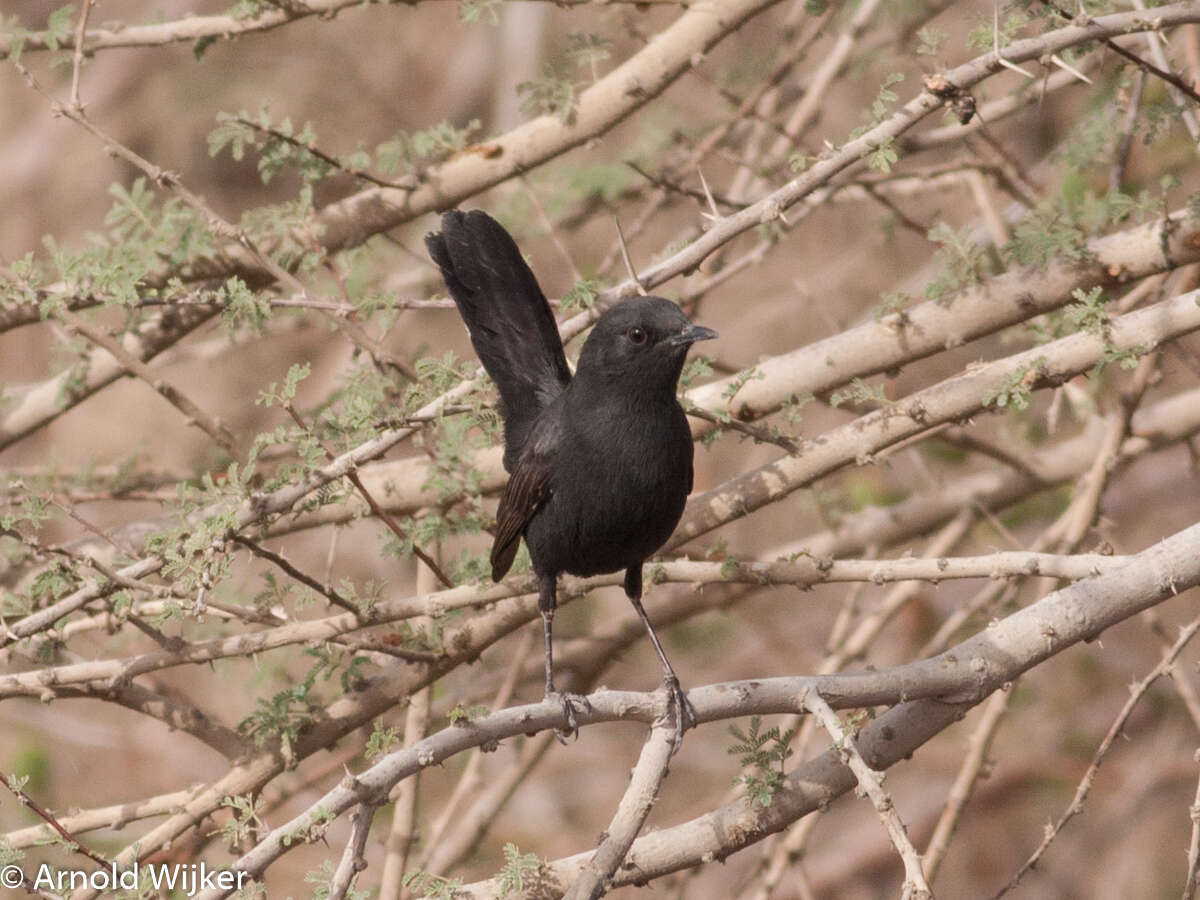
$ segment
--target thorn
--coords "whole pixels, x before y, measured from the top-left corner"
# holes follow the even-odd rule
[[[704,193],[709,205],[710,212],[706,213],[701,213],[702,217],[707,219],[714,223],[721,218],[713,196],[700,167],[697,164],[697,170]]]
[[[645,296],[647,292],[633,267],[618,217],[615,221],[622,257],[630,278],[635,285],[640,295]]]
[[[999,4],[993,6],[993,50],[996,55],[998,61],[1002,66],[1018,73],[1030,79],[1036,79],[1036,76],[1018,65],[1004,58],[1000,52],[999,41]]]
[[[1036,79],[1037,76],[1016,64],[997,54],[997,60],[1002,66],[1018,73],[1030,79]]]
[[[1088,84],[1093,84],[1092,80],[1080,71],[1069,64],[1062,59],[1056,54],[1052,54],[1050,58],[1051,62],[1073,75],[1080,80]]]

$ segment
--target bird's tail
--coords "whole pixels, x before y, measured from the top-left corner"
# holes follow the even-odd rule
[[[443,214],[440,233],[427,234],[425,241],[431,257],[440,268],[447,287],[465,323],[478,356],[500,392],[505,423],[505,466],[511,471],[532,424],[544,407],[559,395],[571,378],[553,314],[534,276],[509,233],[485,212],[452,210]]]

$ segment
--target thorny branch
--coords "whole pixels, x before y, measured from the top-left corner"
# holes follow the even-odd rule
[[[815,505],[834,473],[881,460],[926,482],[896,505],[828,515],[828,528],[746,557],[715,543],[707,560],[673,558],[647,566],[647,581],[710,587],[661,599],[665,621],[685,621],[771,587],[854,583],[819,672],[863,658],[900,611],[919,607],[928,587],[958,578],[987,578],[996,583],[944,617],[927,647],[941,651],[968,627],[977,635],[949,649],[961,664],[938,673],[928,661],[858,673],[750,681],[694,688],[689,696],[709,722],[757,712],[802,713],[797,697],[830,698],[822,720],[839,731],[834,709],[896,704],[858,736],[859,754],[823,754],[794,771],[769,811],[739,798],[683,824],[638,836],[666,769],[651,736],[600,852],[538,865],[560,887],[589,895],[728,855],[790,824],[853,786],[842,757],[874,791],[879,769],[916,749],[1006,680],[1093,633],[1071,632],[1082,620],[1034,619],[1046,602],[981,627],[1032,578],[1076,581],[1052,596],[1065,603],[1097,591],[1108,614],[1098,630],[1193,584],[1194,527],[1143,553],[1075,553],[1088,535],[1112,533],[1104,511],[1128,462],[1186,444],[1199,430],[1196,392],[1145,354],[1121,403],[1089,417],[1080,434],[1036,448],[980,421],[1003,389],[1053,390],[1056,406],[1085,402],[1074,373],[1087,371],[1096,390],[1108,388],[1113,353],[1139,354],[1194,330],[1187,286],[1136,285],[1125,300],[1153,304],[1139,314],[1106,315],[1098,329],[1000,358],[934,382],[891,382],[902,367],[1024,321],[1041,325],[1083,290],[1113,290],[1200,260],[1192,209],[1168,214],[1164,196],[1159,221],[1088,239],[1076,258],[1006,272],[849,328],[830,317],[834,335],[758,363],[692,390],[698,438],[728,430],[783,449],[787,456],[719,484],[694,500],[678,543],[819,482]],[[409,534],[397,516],[452,508],[464,498],[429,488],[433,466],[423,457],[373,462],[435,421],[477,385],[466,381],[364,443],[278,488],[232,496],[190,512],[189,526],[227,517],[233,526],[200,553],[211,563],[241,547],[347,612],[307,619],[183,589],[143,540],[163,523],[150,518],[61,546],[34,528],[14,532],[28,568],[1,572],[5,589],[38,602],[4,619],[0,695],[118,703],[183,731],[232,760],[226,774],[194,790],[58,818],[61,834],[147,816],[167,817],[118,855],[127,863],[194,831],[228,797],[276,787],[284,769],[339,741],[352,760],[360,728],[416,694],[408,716],[441,716],[441,679],[537,616],[527,579],[458,589],[419,547],[446,590],[402,589],[360,609],[331,587],[336,539],[325,565],[263,543],[374,514],[403,542]],[[658,243],[657,263],[635,278],[650,288],[703,266],[678,292],[692,311],[768,259],[780,243],[762,234],[749,251],[733,242],[752,227],[790,235],[833,199],[880,198],[902,222],[924,222],[909,199],[938,196],[940,172],[954,191],[969,185],[1000,246],[1022,215],[997,202],[1002,191],[1030,207],[1040,199],[1039,180],[1014,169],[1006,137],[984,130],[988,147],[927,173],[900,172],[892,182],[866,175],[863,157],[890,142],[904,153],[938,147],[1034,106],[1076,79],[1074,72],[1051,73],[1036,90],[980,101],[974,123],[914,132],[947,99],[924,91],[839,147],[832,142],[795,176],[778,174],[815,128],[846,69],[881,47],[872,3],[845,16],[834,6],[801,29],[799,7],[787,13],[787,53],[698,144],[680,135],[683,164],[658,165],[646,210],[628,233],[651,235],[680,190],[707,215]],[[772,4],[746,0],[703,7],[683,3],[677,20],[605,77],[579,95],[573,122],[547,115],[414,176],[357,192],[317,213],[317,255],[359,246],[369,237],[530,170],[603,135],[703,61],[704,52]],[[439,823],[447,841],[419,863],[439,875],[463,859],[545,755],[557,710],[510,704],[536,674],[517,651],[489,713],[425,736],[425,724],[405,729],[405,743],[299,815],[305,840],[327,833],[317,818],[349,814],[328,891],[344,897],[368,862],[371,812],[390,787],[411,787],[404,809],[417,810],[416,772],[467,749],[476,750],[461,788],[478,783],[482,749],[540,729],[458,820]],[[176,177],[113,138],[83,111],[84,63],[104,48],[229,38],[343,10],[342,0],[274,4],[251,17],[211,16],[126,28],[89,27],[92,2],[85,0],[69,37],[0,35],[0,54],[59,46],[71,55],[70,100],[56,109],[195,209],[229,245],[188,277],[252,273],[289,296],[260,296],[263,306],[355,318],[337,340],[414,374],[359,324],[339,259],[337,302],[319,297]],[[212,318],[217,304],[148,294],[136,304],[171,313],[114,336],[82,313],[116,302],[102,291],[76,291],[67,279],[0,311],[0,329],[35,325],[43,302],[98,348],[58,375],[3,396],[0,447],[14,446],[127,373],[151,384],[236,460],[234,441],[193,390],[178,392],[149,360]],[[300,646],[328,645],[398,657],[307,722],[292,756],[271,744],[260,749],[192,703],[133,681],[156,671]],[[1148,12],[1082,19],[943,72],[960,99],[1010,63],[1030,66],[1086,42],[1099,41],[1196,100],[1186,79],[1123,49],[1127,31],[1158,38],[1174,25],[1200,20],[1192,4],[1175,4]],[[929,881],[960,817],[1009,694],[993,695],[923,861]],[[758,421],[879,372],[890,390],[863,405],[877,410],[838,427],[819,401],[788,429]],[[625,621],[567,644],[562,659],[586,691],[636,639]],[[1001,510],[1071,483],[1070,501],[1035,553]],[[650,724],[659,697],[598,690],[584,726],[623,719]],[[434,650],[401,650],[387,625],[420,621],[441,629],[447,612],[468,611]],[[987,469],[944,476],[920,457],[934,434]],[[540,221],[577,276],[588,268],[558,232],[549,192],[526,183]],[[66,593],[32,594],[26,586],[58,561],[81,575]],[[832,22],[837,43],[797,91],[787,81]],[[284,851],[281,826],[242,856],[258,876]],[[494,495],[504,477],[494,451],[464,456]],[[344,477],[362,498],[307,510],[306,501]],[[139,642],[100,656],[78,650],[88,635]],[[926,558],[895,557],[909,541],[941,526]],[[912,845],[897,837],[913,890],[926,890]],[[617,578],[567,581],[564,604]],[[879,602],[860,609],[860,587],[896,583]],[[597,315],[593,310],[563,321],[564,337],[579,335]],[[397,813],[397,834],[406,855],[417,825]],[[116,486],[72,495],[80,503],[117,499]],[[597,310],[636,289],[628,282],[597,295]],[[785,853],[760,884],[763,898],[791,859]],[[450,305],[445,300],[398,301],[390,312]],[[736,165],[736,190],[717,187],[721,163]],[[1076,66],[1098,81],[1103,53],[1092,53]],[[481,677],[466,695],[490,697],[498,678]],[[162,283],[180,271],[165,259],[147,283]],[[158,620],[184,607],[182,637]],[[1199,828],[1194,830],[1186,890],[1194,887]],[[985,547],[974,555],[947,555],[968,538]],[[703,71],[707,85],[735,104],[739,97]],[[496,896],[494,881],[466,887],[471,896]],[[1128,570],[1141,566],[1160,580],[1134,584]],[[1170,387],[1135,409],[1161,377]],[[194,631],[211,622],[232,631]],[[305,145],[328,164],[337,157]]]

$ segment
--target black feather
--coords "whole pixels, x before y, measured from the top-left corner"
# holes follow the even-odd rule
[[[571,377],[550,306],[511,236],[496,221],[480,210],[464,213],[454,209],[442,215],[442,233],[427,235],[426,244],[467,326],[475,351],[500,392],[505,423],[505,468],[511,472],[529,431],[540,412],[564,390]]]
[[[691,711],[641,604],[643,562],[663,545],[678,522],[693,482],[691,434],[676,396],[677,384],[690,344],[717,336],[708,329],[693,325],[674,302],[655,297],[638,297],[618,303],[600,317],[581,351],[577,373],[571,378],[550,306],[510,235],[485,213],[450,211],[442,217],[442,233],[429,235],[425,241],[467,326],[480,360],[500,390],[505,421],[505,467],[512,473],[500,500],[491,558],[493,579],[504,578],[524,536],[539,583],[539,604],[544,620],[547,694],[554,693],[551,632],[559,574],[593,575],[626,569],[625,588],[660,657],[676,712],[676,747],[688,723]],[[564,700],[568,724],[574,725],[573,702]]]

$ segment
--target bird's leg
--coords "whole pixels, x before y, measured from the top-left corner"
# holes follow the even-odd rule
[[[564,733],[576,738],[579,732],[574,703],[581,702],[586,705],[586,699],[578,695],[567,693],[558,694],[553,682],[552,626],[556,603],[557,578],[553,575],[540,576],[539,593],[539,606],[543,621],[545,660],[545,689],[546,699],[557,697],[561,701],[567,724],[566,732],[557,731],[556,735],[560,743],[566,744]]]
[[[555,693],[555,688],[553,682],[552,624],[554,615],[554,609],[542,611],[545,657],[545,695],[551,695]]]
[[[640,565],[626,569],[625,591],[646,629],[664,670],[664,686],[669,696],[669,708],[673,710],[675,717],[675,733],[672,754],[677,753],[681,745],[684,731],[688,728],[696,725],[696,713],[687,698],[658,638],[641,602],[642,586],[642,571]]]

